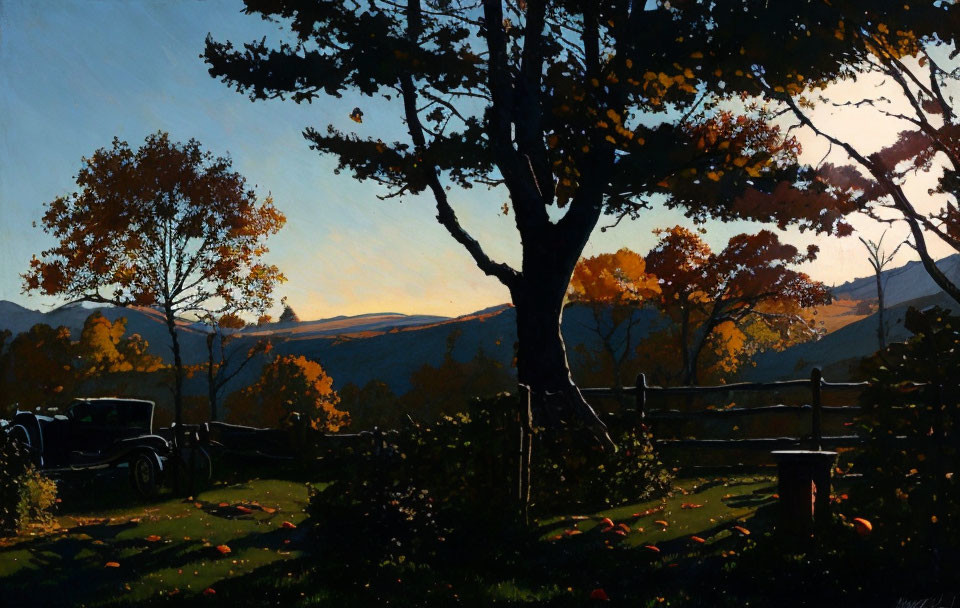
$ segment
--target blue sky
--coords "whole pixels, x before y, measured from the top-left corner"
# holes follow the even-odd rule
[[[323,99],[310,105],[276,101],[254,103],[209,76],[199,55],[208,31],[217,39],[239,42],[282,35],[277,26],[242,14],[240,0],[49,0],[0,0],[0,297],[33,308],[50,309],[56,300],[21,294],[19,274],[26,270],[30,257],[52,243],[33,222],[40,220],[42,204],[70,191],[82,157],[120,137],[136,147],[148,133],[164,129],[177,141],[194,137],[215,154],[230,153],[235,167],[263,195],[271,193],[289,223],[272,241],[268,260],[280,266],[290,280],[279,289],[303,319],[381,311],[454,315],[509,301],[508,292],[494,279],[482,275],[465,252],[435,220],[433,201],[426,197],[406,199],[404,203],[377,200],[378,187],[356,182],[348,175],[333,175],[335,160],[310,151],[300,132],[306,125],[324,128],[328,123],[385,139],[404,136],[392,107],[366,98]],[[452,201],[464,224],[494,257],[517,264],[519,249],[512,219],[499,214],[506,193],[481,187],[453,193]],[[584,254],[589,255],[628,246],[643,253],[653,244],[652,229],[685,222],[679,214],[657,209],[602,234],[598,229]],[[869,272],[855,238],[849,243],[822,242],[828,256],[807,268],[815,277],[833,283]],[[720,248],[729,236],[757,226],[711,224],[706,240]],[[351,108],[360,105],[366,114],[362,126],[347,120]],[[801,246],[812,241],[812,236],[791,233],[784,238]]]

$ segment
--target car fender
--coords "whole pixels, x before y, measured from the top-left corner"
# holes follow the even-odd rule
[[[121,440],[116,442],[110,451],[109,459],[114,462],[129,460],[128,456],[131,456],[138,452],[149,452],[155,455],[157,459],[157,463],[161,471],[163,468],[163,461],[170,451],[170,445],[164,438],[157,435],[145,435]]]
[[[44,446],[42,429],[39,421],[35,414],[28,412],[17,412],[6,431],[9,433],[16,427],[21,427],[26,431],[30,441],[30,451],[34,454],[37,459],[36,464],[42,467],[43,463]]]

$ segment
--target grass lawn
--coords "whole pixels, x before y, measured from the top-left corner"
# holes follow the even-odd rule
[[[0,544],[0,605],[128,606],[146,603],[218,605],[353,605],[361,599],[403,605],[463,603],[578,605],[597,587],[614,597],[632,596],[630,574],[654,577],[642,586],[653,603],[677,590],[671,586],[705,566],[716,567],[746,541],[758,507],[773,504],[774,481],[769,477],[741,477],[681,480],[672,496],[658,500],[540,522],[541,541],[525,566],[466,572],[440,580],[436,572],[409,567],[397,580],[377,581],[368,596],[344,593],[339,581],[346,575],[334,560],[310,555],[305,527],[290,528],[304,521],[309,489],[305,483],[265,479],[215,487],[186,501],[167,497],[148,505],[137,501],[119,479],[99,480],[65,496],[55,529],[37,530]],[[230,547],[226,554],[217,546]]]
[[[225,580],[301,555],[303,531],[294,527],[304,520],[309,488],[303,483],[257,479],[241,484],[217,486],[188,500],[166,497],[147,505],[136,498],[117,474],[66,492],[56,524],[49,530],[32,529],[20,537],[0,542],[0,606],[30,605],[97,606],[134,604],[159,595],[175,598],[200,594]]]

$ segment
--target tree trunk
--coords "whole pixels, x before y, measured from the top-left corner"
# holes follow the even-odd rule
[[[553,431],[568,425],[587,427],[606,446],[612,446],[606,427],[589,404],[585,401],[571,376],[561,331],[562,305],[573,263],[565,276],[562,267],[553,271],[550,267],[531,268],[529,260],[525,259],[524,268],[525,280],[515,285],[511,291],[516,314],[518,344],[517,363],[519,382],[529,388],[532,398],[533,424]]]
[[[207,337],[208,363],[207,368],[208,390],[208,395],[210,410],[210,421],[217,421],[217,392],[216,381],[214,370],[214,345],[216,334],[210,333]]]
[[[698,350],[691,347],[690,341],[689,310],[684,307],[681,318],[680,336],[681,376],[681,385],[692,385],[695,381],[696,372],[695,368],[698,355]]]
[[[182,403],[183,381],[183,366],[175,318],[172,311],[169,306],[165,308],[165,315],[168,329],[171,339],[171,346],[174,358],[175,378],[174,403],[174,415],[175,423],[178,428],[182,425]],[[175,433],[175,443],[179,443]]]
[[[884,292],[882,282],[881,273],[879,270],[876,275],[878,298],[878,335],[879,347],[882,352],[885,348],[885,335],[884,312]]]
[[[175,430],[173,436],[173,483],[174,493],[179,495],[182,487],[181,472],[181,459],[180,442],[182,423],[183,368],[175,317],[169,305],[164,307],[167,325],[171,338],[171,346],[174,357],[175,377],[174,400],[174,412]]]

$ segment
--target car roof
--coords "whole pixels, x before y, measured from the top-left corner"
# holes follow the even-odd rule
[[[117,397],[97,397],[93,398],[75,398],[72,403],[81,402],[93,402],[104,401],[117,402],[140,403],[155,405],[155,402],[149,400]]]

